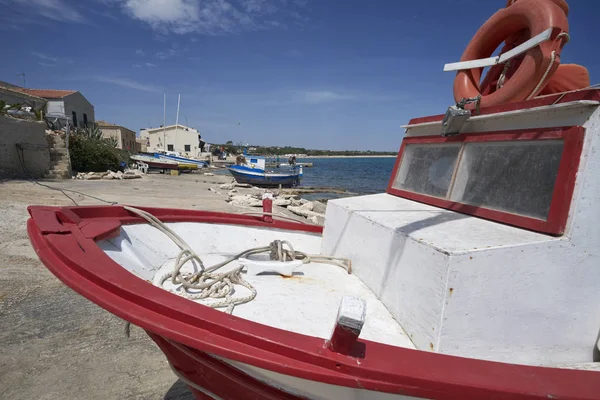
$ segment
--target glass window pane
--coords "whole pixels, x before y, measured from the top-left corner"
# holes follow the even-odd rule
[[[392,187],[398,189],[409,191],[440,197],[446,197],[461,146],[460,142],[451,144],[410,144],[406,146],[403,152],[402,161]]]
[[[452,201],[464,203],[542,219],[547,219],[563,147],[563,140],[538,140],[536,141],[487,142],[466,143],[458,170],[451,196]]]

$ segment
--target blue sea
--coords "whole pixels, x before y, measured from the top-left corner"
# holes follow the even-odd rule
[[[304,175],[301,182],[301,187],[313,187],[318,188],[322,187],[344,189],[353,195],[358,194],[367,194],[380,193],[386,190],[395,161],[394,157],[368,158],[352,157],[354,158],[320,158],[300,159],[296,162],[312,162],[314,167],[304,168]],[[324,192],[326,193],[303,194],[302,197],[309,199],[326,199],[340,197],[344,195]]]

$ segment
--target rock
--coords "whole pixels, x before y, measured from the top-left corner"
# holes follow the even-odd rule
[[[204,175],[207,176],[214,176],[214,174],[213,173],[205,172]]]
[[[238,190],[237,189],[233,189],[229,191],[228,194],[229,196],[233,196],[234,194],[238,192]]]
[[[142,176],[137,174],[124,174],[122,178],[125,179],[137,179],[142,178]]]
[[[250,195],[235,195],[229,198],[231,204],[235,205],[255,207],[262,207],[262,200],[256,198]]]
[[[114,179],[113,175],[112,174],[108,174],[100,178],[106,180]],[[89,179],[90,179],[90,177],[86,178]]]
[[[85,180],[99,180],[103,179],[103,177],[99,175],[93,175],[91,176],[86,176]],[[109,179],[111,179],[110,177]]]
[[[273,201],[273,203],[274,205],[279,206],[286,207],[290,205],[291,205],[292,201],[290,199],[278,198]]]
[[[291,199],[291,205],[297,207],[302,205],[301,201],[296,199]]]
[[[220,184],[220,189],[226,190],[230,190],[234,189],[235,185],[233,184],[222,184],[221,186]]]
[[[208,188],[208,190],[212,192],[216,192],[217,191],[213,188]]]
[[[308,201],[306,202],[300,206],[300,207],[309,211],[313,211],[314,206],[313,202]]]
[[[233,185],[236,187],[248,188],[252,188],[252,185],[245,183],[237,183],[237,182]]]
[[[287,209],[288,210],[296,214],[307,218],[314,217],[318,218],[318,221],[324,221],[324,215],[313,211],[301,206],[288,206]]]
[[[307,218],[310,223],[317,225],[319,224],[319,220],[317,216],[311,216]]]
[[[326,204],[319,201],[314,201],[313,204],[313,211],[321,214],[325,214],[327,205]]]

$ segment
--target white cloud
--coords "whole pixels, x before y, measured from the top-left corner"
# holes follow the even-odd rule
[[[297,11],[289,9],[288,0],[115,0],[130,17],[146,23],[153,29],[161,34],[172,33],[180,34],[195,33],[210,35],[228,34],[244,31],[285,27],[285,19],[296,19]],[[294,2],[297,8],[304,5]]]
[[[148,67],[156,67],[156,64],[148,62],[147,62],[144,64]]]
[[[156,86],[140,83],[126,78],[106,77],[98,76],[100,77],[94,77],[93,79],[100,82],[107,83],[126,88],[131,89],[149,92],[160,92],[160,88]]]
[[[132,64],[132,67],[135,68],[141,68],[141,64]]]
[[[312,104],[318,104],[335,102],[340,101],[354,100],[357,97],[353,95],[340,93],[332,91],[305,91],[297,93],[297,99],[303,103]]]
[[[136,55],[141,55],[141,56],[145,55],[145,52],[143,50],[139,49],[138,48],[135,52]]]
[[[35,56],[43,60],[48,61],[57,62],[58,60],[58,58],[50,56],[47,55],[42,53],[36,52],[32,52],[31,55]]]
[[[0,5],[6,5],[9,7],[2,7],[3,13],[9,10],[8,14],[10,15],[11,5],[14,12],[17,7],[21,11],[26,11],[29,17],[34,14],[56,21],[77,22],[84,22],[86,18],[73,7],[73,4],[68,4],[63,0],[0,0]],[[26,18],[22,21],[27,22],[35,23],[35,18]],[[21,16],[28,16],[21,13]],[[18,15],[20,13],[16,12],[14,13]]]

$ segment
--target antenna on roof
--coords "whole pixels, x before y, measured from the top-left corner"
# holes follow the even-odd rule
[[[24,72],[21,73],[16,75],[17,77],[22,76],[23,82],[23,87],[26,88],[26,73]]]

